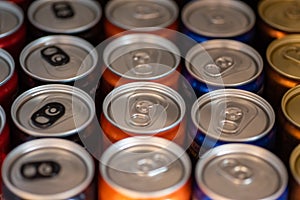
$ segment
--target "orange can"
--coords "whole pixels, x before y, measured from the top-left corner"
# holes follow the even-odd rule
[[[182,148],[174,143],[162,138],[142,136],[136,136],[119,141],[107,149],[102,155],[99,170],[99,186],[98,188],[99,200],[172,200],[190,200],[191,196],[191,163],[187,155]]]
[[[290,170],[292,175],[292,177],[290,181],[290,197],[289,195],[290,200],[298,200],[300,196],[300,143],[292,152],[289,162],[290,166]]]

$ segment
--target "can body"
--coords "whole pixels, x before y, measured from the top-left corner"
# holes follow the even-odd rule
[[[290,192],[289,196],[291,200],[297,200],[295,199],[299,198],[300,192],[300,180],[299,167],[300,145],[298,144],[293,150],[290,157],[289,162],[289,168],[291,172],[290,187]]]

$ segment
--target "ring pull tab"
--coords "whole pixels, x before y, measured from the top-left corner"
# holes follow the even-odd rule
[[[65,107],[61,103],[53,102],[54,103],[49,103],[44,106],[34,113],[33,114],[31,117],[31,121],[32,121],[34,125],[40,128],[47,128],[51,126],[52,125],[65,114]]]
[[[160,154],[156,154],[152,156],[138,160],[136,164],[137,166],[137,174],[141,176],[153,177],[161,174],[167,171],[168,171],[168,169],[167,165],[169,164],[167,159],[164,155]]]
[[[130,123],[134,125],[135,126],[144,127],[148,125],[152,122],[150,113],[153,109],[154,107],[154,103],[148,100],[139,100],[135,102],[134,103],[130,111]]]
[[[50,65],[55,66],[61,66],[67,64],[70,60],[70,59],[69,55],[65,53],[62,49],[56,46],[49,46],[41,50],[41,54],[43,59],[47,61]]]
[[[217,25],[221,25],[225,24],[226,21],[225,20],[224,16],[220,15],[212,15],[210,18],[211,23]]]
[[[223,160],[219,163],[219,167],[218,171],[220,175],[221,175],[231,182],[238,185],[247,185],[253,182],[253,170],[247,166],[239,162],[238,160],[229,158]]]
[[[66,2],[56,2],[52,4],[52,9],[56,17],[60,19],[66,19],[70,18],[74,16],[74,11],[70,3]]]
[[[295,20],[300,19],[300,7],[297,3],[295,6],[287,8],[285,12],[285,15],[290,19]]]
[[[244,114],[242,110],[243,109],[241,109],[237,107],[230,107],[232,106],[225,108],[225,110],[222,116],[221,115],[221,120],[218,127],[218,130],[223,133],[228,134],[237,134],[240,128],[240,124],[242,120]]]
[[[24,178],[32,180],[37,179],[50,178],[58,175],[60,171],[61,167],[57,162],[51,161],[40,161],[36,162],[30,162],[26,163],[21,166],[21,173]]]
[[[295,62],[298,64],[300,64],[300,47],[294,46],[289,46],[291,47],[286,47],[283,51],[283,55],[285,58]]]
[[[136,6],[134,14],[133,13],[134,18],[142,20],[146,20],[155,19],[159,18],[161,15],[159,10],[152,5],[148,5],[150,4],[146,5],[140,5]]]
[[[224,73],[232,68],[234,64],[234,61],[232,57],[226,56],[221,56],[216,59],[214,64],[209,64],[205,66],[204,67],[204,72],[208,75],[214,77],[218,77],[223,75]]]
[[[136,51],[131,53],[132,55],[132,66],[134,66],[132,69],[135,74],[140,75],[148,75],[153,73],[153,68],[151,64],[149,64],[151,60],[151,54],[145,51]]]

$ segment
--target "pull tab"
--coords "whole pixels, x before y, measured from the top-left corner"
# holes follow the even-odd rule
[[[224,16],[220,15],[214,15],[210,17],[210,20],[212,24],[219,25],[225,24],[226,21],[225,20]]]
[[[134,68],[132,69],[135,74],[140,75],[147,75],[152,74],[153,70],[153,67],[149,64],[151,60],[151,57],[149,53],[145,51],[135,51],[137,52],[132,52],[132,60]]]
[[[295,5],[295,6],[287,8],[285,12],[285,15],[289,18],[293,20],[295,20],[300,19],[300,8],[298,4]]]
[[[243,116],[244,115],[242,109],[241,109],[237,107],[226,107],[225,110],[223,118],[225,119],[221,120],[219,127],[218,125],[218,130],[226,134],[234,134],[238,133]]]
[[[54,103],[49,103],[44,106],[34,113],[31,117],[31,119],[34,125],[40,128],[47,128],[54,124],[55,122],[65,114],[65,107],[61,103],[53,102]]]
[[[46,60],[50,65],[55,66],[61,66],[67,64],[70,60],[70,59],[69,55],[64,52],[63,50],[56,46],[50,46],[48,47],[47,47],[42,50],[41,49],[41,54],[44,60]]]
[[[300,47],[294,46],[289,46],[291,47],[286,47],[283,51],[283,55],[285,58],[295,62],[298,64],[300,64]]]
[[[145,20],[156,19],[160,17],[161,15],[158,9],[156,9],[153,5],[149,5],[150,4],[146,5],[138,5],[135,10],[135,13],[133,15],[136,19]]]
[[[139,100],[141,101],[136,101],[133,105],[133,106],[131,110],[130,123],[134,125],[134,126],[138,126],[143,127],[148,125],[152,122],[151,121],[150,113],[154,106],[154,103],[150,101],[146,100]]]
[[[70,4],[71,3],[65,2],[56,2],[52,4],[52,9],[56,17],[61,19],[65,19],[70,18],[74,16],[74,11]]]
[[[37,162],[32,162],[26,163],[21,166],[21,173],[24,178],[34,180],[32,179],[37,179],[48,178],[56,176],[60,171],[61,167],[57,162],[49,161],[39,161]]]
[[[219,174],[220,174],[231,182],[238,185],[247,185],[253,182],[253,171],[248,166],[244,165],[237,160],[235,159],[223,159],[219,164],[219,171],[218,169]]]
[[[222,76],[224,73],[232,68],[234,64],[233,58],[228,56],[221,56],[216,59],[214,64],[209,64],[205,66],[204,65],[204,70],[207,75],[214,77]]]
[[[153,177],[161,174],[169,170],[167,166],[169,163],[166,157],[162,154],[156,154],[151,157],[144,158],[137,161],[136,165],[137,169],[137,174],[141,176]]]

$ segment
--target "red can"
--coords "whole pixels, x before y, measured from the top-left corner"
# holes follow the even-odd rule
[[[16,4],[21,7],[24,12],[26,13],[27,10],[29,6],[33,0],[8,0]]]

